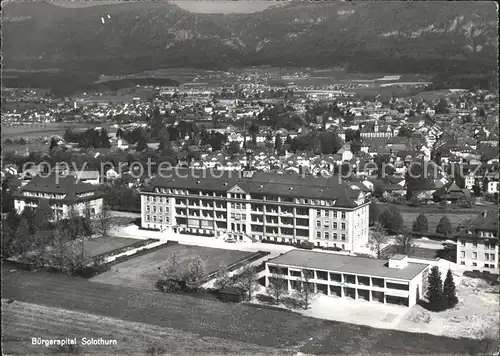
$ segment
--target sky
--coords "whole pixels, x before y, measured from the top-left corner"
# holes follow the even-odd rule
[[[249,13],[260,12],[273,5],[283,3],[283,1],[276,2],[271,0],[240,0],[236,1],[228,0],[167,0],[168,2],[173,3],[185,10],[195,13],[219,13],[223,14],[236,13]],[[52,3],[65,7],[77,8],[95,6],[120,3],[120,0],[107,0],[85,1],[75,0],[77,1],[61,1],[57,0]]]
[[[231,13],[250,13],[263,11],[270,6],[276,4],[276,2],[270,1],[255,0],[249,1],[231,1],[189,0],[177,0],[173,1],[171,0],[168,2],[174,3],[181,8],[194,13],[222,13],[226,14]]]

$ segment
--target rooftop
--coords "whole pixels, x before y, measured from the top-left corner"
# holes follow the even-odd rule
[[[154,178],[143,191],[152,192],[156,188],[187,189],[226,192],[237,186],[246,193],[278,196],[301,197],[313,199],[322,199],[335,200],[335,207],[353,208],[357,206],[355,202],[361,194],[360,190],[351,188],[349,184],[340,182],[337,177],[328,178],[309,175],[305,176],[300,175],[278,174],[267,172],[256,172],[250,176],[246,176],[239,172],[204,170],[195,171],[191,170],[174,170],[162,172],[162,176]]]
[[[405,280],[411,280],[429,266],[427,264],[415,263],[410,262],[407,267],[402,269],[388,268],[388,260],[384,260],[362,257],[355,257],[321,252],[298,250],[293,250],[273,259],[269,260],[268,263],[315,269],[321,270],[372,276],[383,278],[389,278]]]

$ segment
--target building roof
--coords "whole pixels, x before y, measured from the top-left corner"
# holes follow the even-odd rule
[[[68,175],[60,176],[57,178],[55,173],[50,174],[52,175],[46,176],[36,175],[31,181],[14,193],[14,197],[23,198],[36,199],[36,197],[29,196],[25,196],[21,193],[25,192],[42,193],[61,195],[65,195],[64,200],[56,200],[59,201],[72,201],[90,199],[90,200],[102,197],[102,193],[97,190],[93,185],[87,183],[77,182],[76,178],[72,175]],[[85,198],[80,198],[76,195],[93,192],[95,194]]]
[[[205,170],[177,170],[165,171],[159,176],[152,180],[142,192],[151,192],[158,187],[165,188],[202,190],[226,192],[236,185],[247,193],[277,196],[300,197],[312,199],[329,200],[336,200],[335,207],[353,208],[357,206],[356,201],[362,192],[351,188],[349,184],[339,181],[338,177],[324,177],[309,175],[300,175],[278,174],[267,172],[255,172],[251,175],[245,176],[240,172]]]
[[[498,210],[494,209],[488,209],[481,212],[476,218],[467,228],[467,230],[474,231],[484,231],[498,233]]]
[[[77,171],[70,173],[73,175],[78,179],[81,180],[95,179],[99,179],[100,175],[100,172],[96,170],[94,171]]]
[[[299,250],[292,250],[274,259],[269,260],[268,263],[292,266],[338,272],[372,276],[405,280],[412,280],[428,266],[427,264],[415,263],[410,262],[405,268],[401,269],[389,268],[387,260],[341,255],[322,252]]]

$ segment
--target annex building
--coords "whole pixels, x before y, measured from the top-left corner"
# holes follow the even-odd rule
[[[141,190],[141,207],[142,227],[160,230],[170,228],[175,232],[182,232],[215,236],[228,235],[239,240],[249,237],[253,240],[288,242],[308,241],[317,246],[337,247],[347,251],[356,252],[368,242],[368,228],[369,200],[358,187],[339,182],[337,177],[330,178],[261,172],[201,171],[186,170],[185,172],[177,171],[154,178],[145,189]]]
[[[300,283],[313,283],[316,293],[339,298],[347,298],[387,304],[396,304],[411,307],[424,295],[427,289],[427,278],[429,265],[409,262],[406,255],[395,255],[387,261],[378,259],[348,256],[321,252],[316,252],[296,249],[266,262],[266,288],[272,280],[278,273],[288,281],[287,287],[290,292],[297,289]],[[304,280],[305,273],[310,277]]]
[[[499,274],[500,268],[500,256],[498,226],[498,212],[495,208],[488,210],[484,210],[457,235],[457,263],[462,267],[471,271],[475,270]]]
[[[103,204],[103,195],[91,184],[78,182],[74,175],[65,175],[57,177],[57,173],[53,173],[47,176],[36,175],[25,185],[20,188],[20,190],[14,193],[14,208],[20,213],[27,207],[34,210],[39,205],[41,200],[47,200],[53,213],[53,220],[58,220],[67,218],[73,213],[83,217],[87,213],[91,215],[100,214]]]

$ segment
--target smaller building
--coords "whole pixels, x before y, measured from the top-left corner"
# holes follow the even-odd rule
[[[34,210],[40,204],[41,200],[47,200],[53,213],[53,220],[58,220],[68,218],[71,214],[75,213],[80,216],[84,216],[87,212],[92,215],[101,213],[103,202],[103,195],[93,185],[85,183],[78,182],[76,178],[72,175],[57,176],[57,173],[53,173],[47,176],[37,175],[13,194],[14,198],[14,206],[19,214],[27,207]]]
[[[267,262],[266,263],[266,286],[268,286],[274,275],[278,273],[282,274],[288,283],[287,290],[295,290],[299,287],[299,283],[304,283],[304,276],[306,272],[310,277],[307,283],[312,283],[317,293],[333,297],[350,298],[354,300],[364,300],[370,302],[377,302],[385,304],[396,304],[411,307],[424,295],[427,288],[427,277],[429,265],[409,262],[406,255],[395,255],[388,260],[348,256],[321,252],[298,250],[293,250]]]
[[[457,235],[457,263],[468,270],[486,271],[495,274],[499,274],[500,267],[499,262],[500,258],[499,253],[498,216],[498,211],[494,209],[483,211]]]

